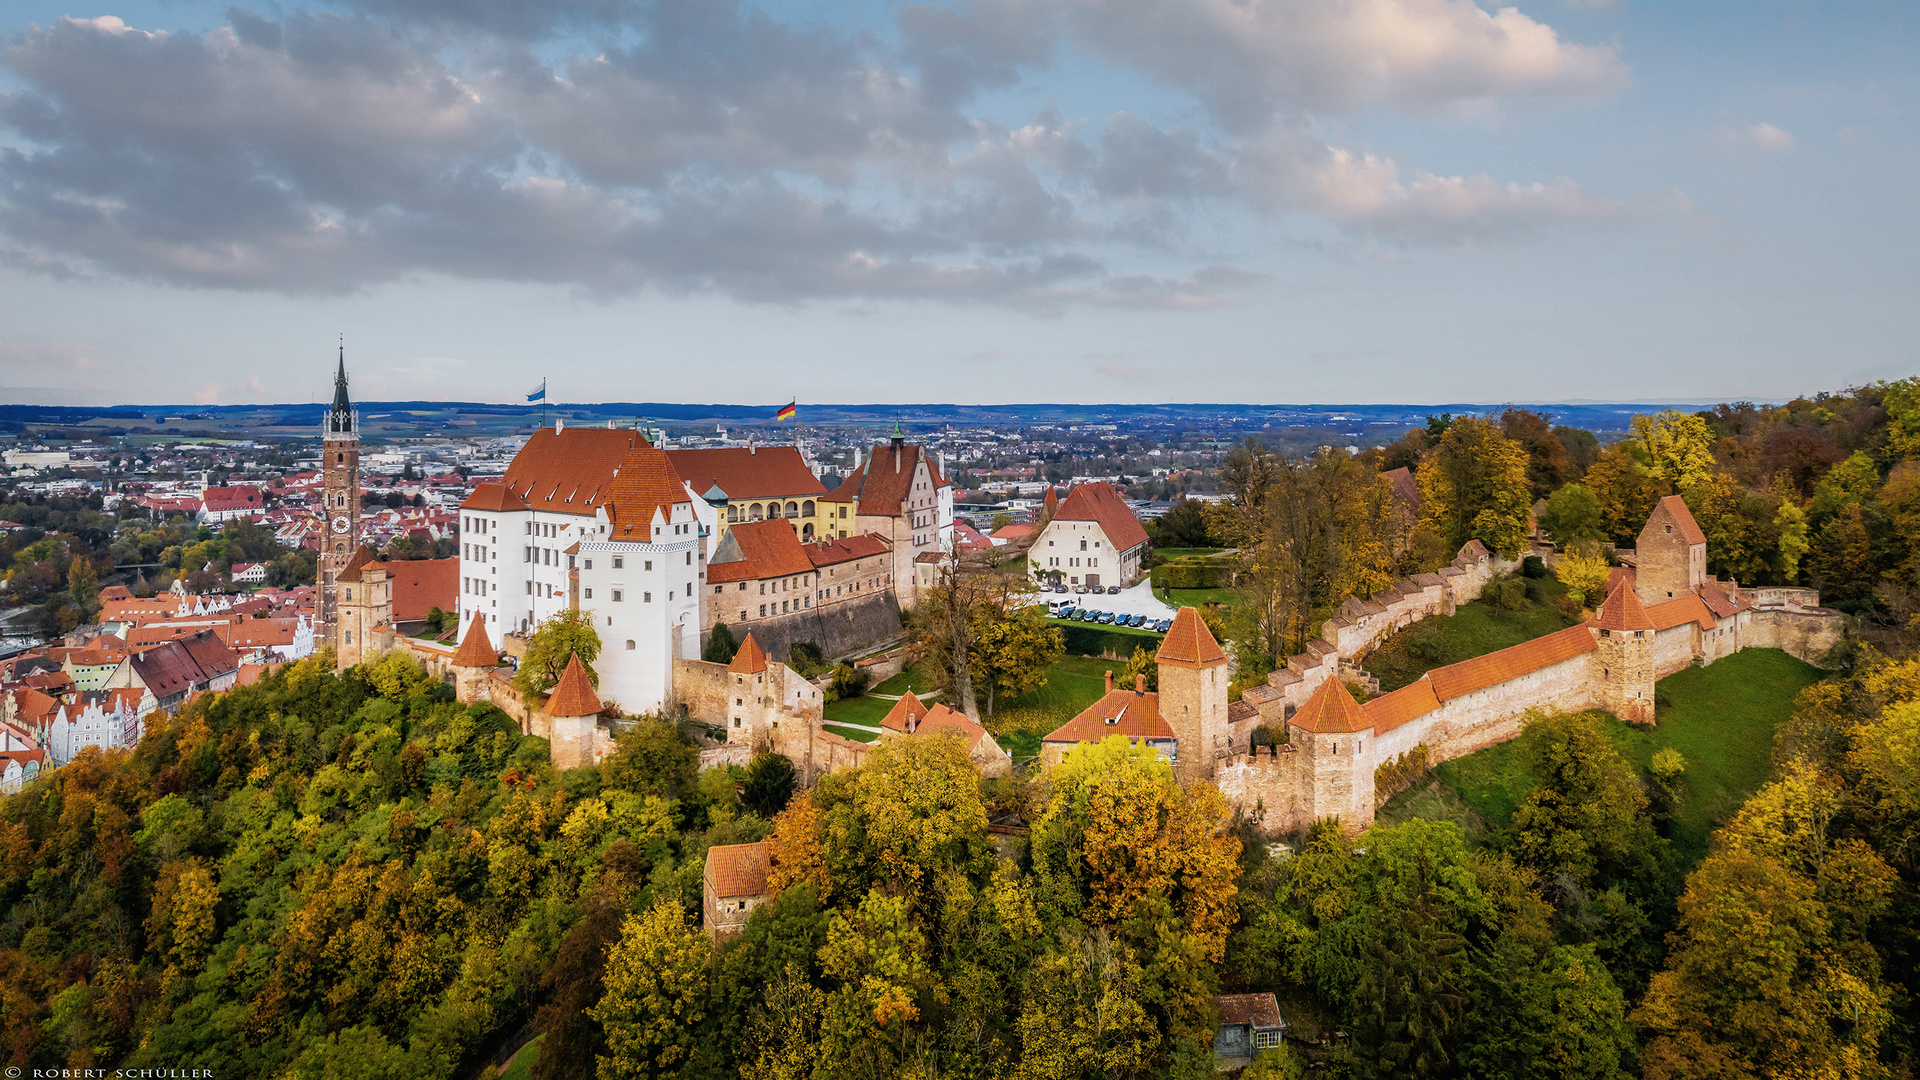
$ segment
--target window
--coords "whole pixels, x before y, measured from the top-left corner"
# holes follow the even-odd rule
[[[648,603],[652,603],[651,592],[647,591],[643,593],[643,602]]]
[[[617,569],[623,568],[624,560],[622,556],[614,556],[612,559],[612,568]]]
[[[759,613],[760,617],[765,617],[767,612],[767,607],[764,603],[759,606]]]
[[[644,564],[643,569],[649,571],[652,569],[652,560],[644,560]]]
[[[720,585],[715,585],[713,588],[713,592],[717,595],[722,593],[724,587]]]
[[[625,642],[625,647],[627,651],[634,651],[636,648],[636,643],[634,639],[627,639]]]
[[[613,589],[611,593],[611,599],[615,602],[621,602],[623,599],[623,591],[620,589]]]
[[[586,559],[584,562],[584,568],[588,570],[593,569],[593,563],[591,559]]]
[[[583,599],[592,599],[592,588],[585,588],[583,591]]]
[[[685,552],[685,563],[690,566],[692,562],[692,551]]]

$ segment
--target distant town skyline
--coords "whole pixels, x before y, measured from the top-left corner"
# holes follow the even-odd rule
[[[385,0],[260,5],[138,0],[80,15],[46,0],[20,0],[0,20],[0,396],[19,403],[184,405],[326,401],[336,338],[344,333],[358,399],[511,402],[547,377],[556,402],[1245,402],[1377,404],[1777,399],[1916,373],[1920,234],[1905,183],[1916,153],[1913,5],[1545,0],[1507,8],[1464,1],[970,0],[926,4],[600,0],[456,4]]]

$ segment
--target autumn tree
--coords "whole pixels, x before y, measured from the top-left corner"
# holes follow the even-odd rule
[[[1657,477],[1637,454],[1637,445],[1628,439],[1603,450],[1582,481],[1594,494],[1607,538],[1619,544],[1632,545],[1659,499],[1672,492],[1671,485]]]
[[[987,857],[985,808],[981,798],[978,773],[957,737],[884,739],[869,755],[864,765],[848,778],[848,794],[826,810],[827,873],[837,891],[856,894],[869,884],[882,881],[913,897],[923,913],[936,910],[939,879],[947,872],[973,873]]]
[[[1009,601],[988,600],[975,605],[971,629],[974,669],[987,688],[987,715],[993,715],[998,695],[1019,696],[1035,692],[1046,684],[1048,669],[1064,655],[1064,632],[1047,620],[1044,607],[1029,603],[1027,594],[1011,589]]]
[[[1640,414],[1633,417],[1631,423],[1633,438],[1643,453],[1647,470],[1651,476],[1675,490],[1683,490],[1711,475],[1718,468],[1713,452],[1714,436],[1706,421],[1699,416],[1667,409],[1655,414]]]
[[[597,1057],[600,1080],[623,1080],[627,1078],[675,1076],[691,1054],[695,1030],[704,1017],[702,1009],[706,990],[709,943],[705,934],[689,923],[687,912],[677,900],[656,901],[644,914],[627,916],[619,940],[609,955],[605,977],[606,993],[588,1013],[603,1026],[608,1053]]]
[[[1555,576],[1568,587],[1568,598],[1584,606],[1597,606],[1603,598],[1612,569],[1596,546],[1589,545],[1569,550],[1554,569]]]
[[[1521,747],[1532,774],[1542,780],[1516,810],[1510,827],[1516,859],[1549,879],[1562,874],[1584,887],[1599,878],[1622,880],[1656,871],[1659,845],[1645,814],[1646,795],[1632,768],[1613,747],[1601,725],[1601,713],[1588,712],[1575,714],[1531,714],[1524,723]]]
[[[1545,511],[1539,516],[1538,523],[1550,538],[1563,549],[1581,541],[1599,541],[1607,538],[1607,529],[1600,510],[1599,502],[1592,489],[1581,483],[1568,483],[1548,496]]]
[[[771,891],[776,894],[788,888],[802,883],[811,884],[823,900],[830,894],[829,881],[822,852],[823,817],[810,792],[804,790],[796,793],[774,819],[774,829],[769,841],[771,868],[768,884]]]
[[[601,649],[601,640],[593,625],[592,612],[581,609],[566,609],[541,622],[529,636],[514,682],[515,687],[530,697],[547,693],[556,685],[571,656],[578,655],[591,683],[598,686],[598,676],[593,667]]]
[[[1798,768],[1758,792],[1716,836],[1715,848],[1689,877],[1666,966],[1654,978],[1635,1018],[1652,1034],[1643,1051],[1644,1075],[1649,1079],[1761,1076],[1877,1076],[1878,1046],[1891,1021],[1889,988],[1883,983],[1877,954],[1868,942],[1896,884],[1895,874],[1865,842],[1837,835],[1838,793],[1814,771]]]
[[[941,561],[939,583],[922,594],[909,617],[912,652],[938,674],[956,709],[975,721],[979,716],[978,698],[982,683],[994,680],[994,673],[976,671],[980,629],[997,626],[996,619],[1013,617],[1012,613],[1027,605],[1035,588],[1029,579],[1006,568],[998,551],[964,552],[957,547]],[[1000,614],[982,613],[982,607],[996,605]],[[1027,671],[1016,663],[1010,670]]]
[[[1500,415],[1500,427],[1505,437],[1523,447],[1528,459],[1527,473],[1532,499],[1540,499],[1559,489],[1574,477],[1573,468],[1564,445],[1551,426],[1551,415],[1517,407],[1508,407]]]
[[[1453,421],[1416,474],[1422,497],[1420,527],[1443,543],[1443,551],[1452,552],[1472,539],[1479,539],[1489,550],[1507,558],[1516,558],[1525,544],[1531,503],[1526,450],[1503,435],[1495,423],[1476,417],[1463,417]]]

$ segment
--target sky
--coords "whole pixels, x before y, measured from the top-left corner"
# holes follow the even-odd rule
[[[1501,8],[1464,0],[778,0],[298,0],[242,6],[147,0],[79,11],[58,0],[0,4],[0,401],[54,404],[295,402],[325,400],[342,338],[356,398],[516,401],[545,378],[553,401],[1398,403],[1777,399],[1920,373],[1920,222],[1910,190],[1920,148],[1920,4],[1885,2],[1542,0]]]

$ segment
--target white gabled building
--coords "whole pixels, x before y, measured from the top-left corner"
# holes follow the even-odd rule
[[[575,607],[589,613],[601,638],[598,697],[628,713],[657,711],[672,699],[672,660],[700,656],[700,587],[705,569],[704,533],[695,513],[695,498],[665,455],[636,431],[610,428],[566,428],[558,423],[535,433],[515,457],[501,481],[481,484],[461,506],[459,606],[462,626],[482,614],[491,635],[524,635],[556,613]]]

